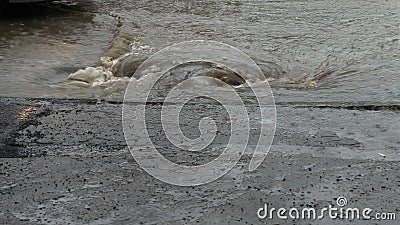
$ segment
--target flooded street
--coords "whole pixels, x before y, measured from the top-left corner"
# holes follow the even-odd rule
[[[91,9],[95,12],[95,5],[91,2],[79,2],[85,6],[78,6],[74,3],[39,4],[18,6],[14,6],[6,12],[1,12],[0,29],[1,81],[1,96],[44,97],[51,94],[62,98],[79,97],[73,89],[62,91],[52,89],[51,86],[64,82],[68,74],[88,65],[92,65],[107,46],[113,34],[114,18],[104,15],[97,15],[87,10]],[[83,96],[90,97],[89,90]]]
[[[116,32],[123,32],[135,40],[135,51],[142,57],[146,57],[167,46],[184,41],[193,40],[214,40],[229,44],[245,52],[256,61],[268,62],[272,67],[268,76],[273,78],[271,84],[278,101],[336,102],[344,99],[348,102],[398,102],[400,93],[398,72],[400,68],[400,3],[395,0],[384,1],[239,1],[165,1],[161,3],[156,1],[86,1],[64,1],[38,5],[14,8],[2,14],[0,22],[1,35],[0,40],[1,96],[31,97],[80,98],[100,98],[121,100],[126,81],[94,86],[67,82],[68,75],[80,69],[96,65],[99,59],[109,46]],[[317,84],[307,82],[309,77],[313,77],[322,75]]]
[[[259,224],[398,225],[400,217],[400,116],[400,1],[396,0],[199,0],[134,0],[65,0],[25,5],[11,5],[0,13],[0,224],[217,224]],[[260,216],[260,209],[267,214],[266,206],[276,208],[323,209],[327,207],[347,207],[372,208],[372,218],[351,219],[326,217],[322,218],[271,218]],[[198,168],[212,163],[220,159],[207,173],[196,173]],[[216,174],[218,179],[190,184],[194,180],[208,179]],[[397,217],[378,219],[378,213]],[[230,98],[227,90],[233,90],[236,98]],[[198,57],[203,60],[190,61],[191,57]],[[227,151],[241,146],[238,152]],[[187,168],[194,169],[186,174],[182,172]]]

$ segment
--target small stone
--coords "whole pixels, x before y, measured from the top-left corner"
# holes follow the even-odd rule
[[[378,155],[384,158],[386,158],[386,155],[381,153],[378,153]]]

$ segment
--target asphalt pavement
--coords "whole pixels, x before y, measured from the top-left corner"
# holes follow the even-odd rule
[[[394,220],[381,221],[375,220],[346,220],[325,218],[321,220],[299,220],[272,218],[259,219],[257,212],[266,204],[270,207],[299,208],[310,207],[321,209],[330,205],[337,206],[337,198],[346,197],[348,207],[371,208],[374,213],[399,213],[400,160],[399,141],[399,105],[388,106],[309,104],[281,103],[277,105],[278,122],[275,138],[270,152],[260,168],[252,172],[246,170],[251,155],[247,152],[235,168],[223,177],[211,183],[196,187],[180,187],[167,184],[155,179],[139,167],[126,146],[122,128],[121,111],[122,103],[93,100],[82,100],[2,98],[0,102],[1,117],[0,186],[0,224],[322,224],[399,224]],[[179,161],[186,157],[175,152],[164,152]],[[150,107],[150,112],[157,112],[159,107]],[[197,156],[202,159],[213,156],[209,154]]]

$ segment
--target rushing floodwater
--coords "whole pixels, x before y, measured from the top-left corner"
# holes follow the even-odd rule
[[[149,0],[131,1],[83,1],[79,0],[13,8],[1,13],[0,26],[0,96],[121,99],[128,79],[124,78],[116,78],[104,83],[71,82],[67,77],[80,69],[99,65],[99,60],[111,43],[115,32],[121,32],[130,36],[135,57],[144,58],[167,46],[183,41],[200,39],[220,41],[236,47],[245,52],[257,62],[264,62],[268,64],[274,93],[278,101],[312,101],[321,102],[340,101],[397,102],[400,96],[400,2],[396,0],[380,1],[335,1],[331,0],[277,1],[256,0],[252,1],[217,0],[197,1],[184,0],[154,1]],[[321,79],[313,81],[316,76]]]

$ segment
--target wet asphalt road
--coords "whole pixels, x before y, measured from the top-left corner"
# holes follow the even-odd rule
[[[235,168],[222,178],[209,184],[193,188],[168,185],[153,178],[140,168],[128,151],[123,135],[121,121],[121,104],[82,100],[38,100],[3,98],[1,102],[2,126],[6,128],[1,134],[1,206],[0,223],[6,224],[297,224],[397,224],[397,221],[376,221],[356,220],[351,222],[331,219],[304,221],[258,219],[256,211],[266,203],[276,207],[310,207],[321,208],[336,204],[336,198],[343,196],[347,198],[349,207],[371,208],[376,212],[390,212],[399,213],[399,188],[400,184],[399,169],[399,106],[373,107],[369,106],[323,105],[277,105],[278,119],[277,133],[269,155],[260,168],[253,172],[247,172],[250,154],[246,154]],[[186,156],[166,150],[165,156],[177,161],[188,161]],[[205,154],[197,159],[211,158],[213,154]],[[196,121],[192,120],[191,126],[196,126]],[[158,111],[156,106],[152,111]]]
[[[42,5],[18,8],[2,13],[0,23],[0,126],[0,224],[334,224],[398,224],[400,216],[400,179],[399,166],[400,154],[399,79],[400,63],[399,21],[400,9],[397,1],[219,1],[90,1],[64,1]],[[141,169],[130,154],[123,135],[121,117],[121,92],[104,97],[103,89],[78,88],[74,87],[60,88],[68,75],[78,69],[94,65],[109,44],[116,30],[137,33],[138,26],[145,37],[144,44],[154,51],[179,41],[195,39],[208,39],[222,41],[237,47],[252,56],[275,62],[285,73],[284,80],[334,69],[334,73],[322,80],[318,88],[297,88],[288,82],[273,88],[277,109],[278,121],[276,135],[269,155],[260,168],[253,172],[246,171],[250,156],[249,152],[231,172],[215,182],[195,188],[176,187],[158,181]],[[273,207],[310,207],[321,208],[336,204],[336,199],[341,196],[347,197],[349,207],[372,208],[374,212],[396,213],[398,221],[357,220],[353,221],[324,219],[312,221],[272,220],[257,218],[257,210],[266,203]],[[179,162],[208,161],[213,154],[190,156],[167,150],[162,154]],[[197,133],[196,107],[187,109],[186,119],[189,133]],[[160,133],[154,132],[152,137],[158,141]],[[156,113],[160,110],[156,106],[149,111]],[[23,10],[24,17],[18,16],[19,10]],[[210,112],[218,115],[217,108]]]

